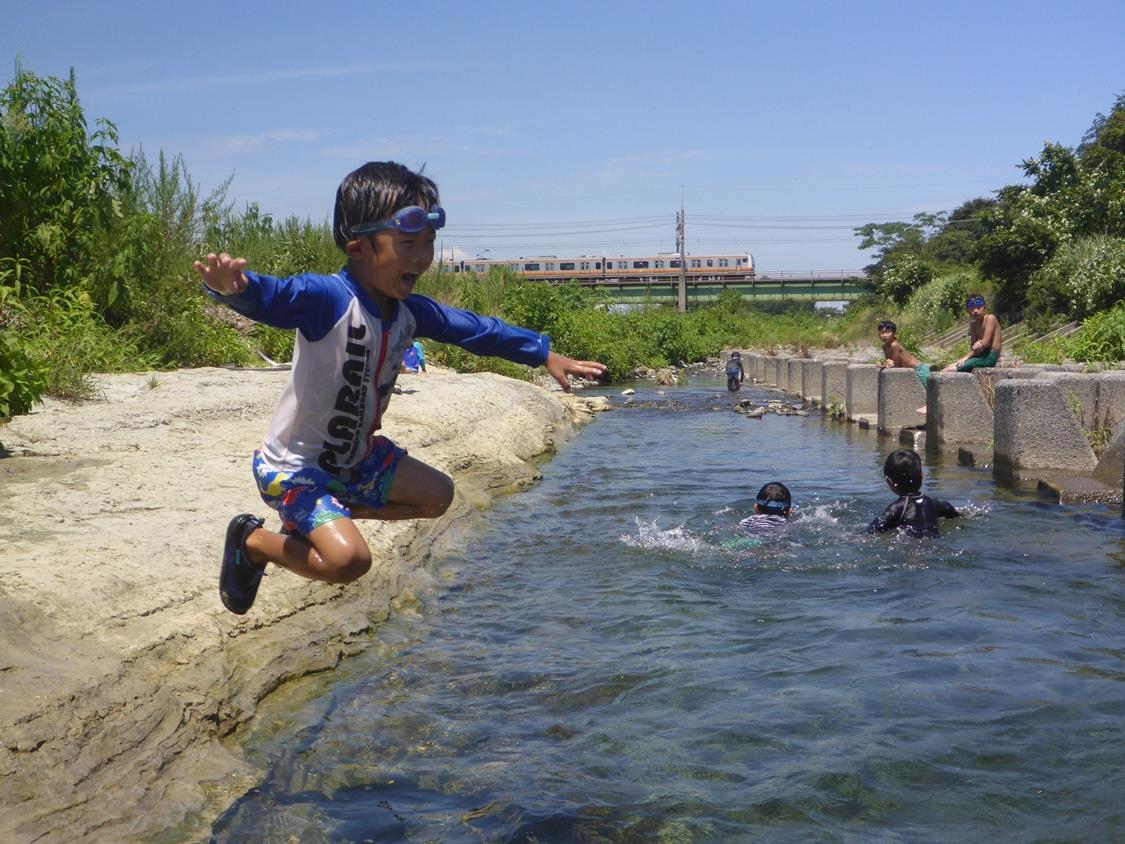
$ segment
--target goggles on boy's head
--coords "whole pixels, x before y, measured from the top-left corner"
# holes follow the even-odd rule
[[[444,227],[446,220],[445,210],[439,206],[435,206],[428,211],[420,206],[409,206],[401,209],[388,219],[380,221],[361,223],[350,228],[352,235],[370,234],[385,229],[395,229],[407,233],[418,233],[424,230],[427,226],[435,230]]]
[[[888,330],[892,332],[897,332],[897,327],[895,323],[891,321],[880,321],[877,326],[877,330],[880,331]]]
[[[979,307],[985,307],[985,301],[983,297],[977,296],[975,297],[970,297],[967,301],[966,308],[970,310]]]
[[[772,510],[789,510],[791,505],[781,501],[775,500],[757,499],[756,502],[761,508]]]

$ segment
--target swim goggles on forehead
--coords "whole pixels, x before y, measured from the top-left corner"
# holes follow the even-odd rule
[[[971,309],[985,306],[985,302],[984,298],[978,296],[969,298],[966,305],[967,309]]]
[[[429,227],[435,230],[444,227],[446,220],[445,210],[438,205],[428,210],[418,206],[409,206],[401,209],[388,219],[380,221],[361,223],[350,228],[352,235],[370,234],[385,229],[396,229],[405,233],[418,233]]]

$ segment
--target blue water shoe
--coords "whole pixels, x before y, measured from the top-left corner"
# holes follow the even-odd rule
[[[251,514],[240,514],[232,519],[227,530],[220,579],[220,596],[223,604],[232,613],[243,615],[252,607],[264,569],[255,565],[250,559],[245,549],[245,540],[253,531],[262,526],[263,520]]]

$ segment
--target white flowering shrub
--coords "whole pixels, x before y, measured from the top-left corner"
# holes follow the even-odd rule
[[[1029,285],[1028,298],[1032,310],[1037,313],[1066,313],[1075,319],[1081,320],[1092,314],[1109,309],[1125,298],[1125,238],[1100,235],[1094,235],[1061,244],[1050,261],[1033,274]]]

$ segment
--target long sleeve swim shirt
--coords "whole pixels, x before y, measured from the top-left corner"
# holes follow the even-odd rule
[[[239,294],[223,296],[203,286],[211,297],[255,321],[280,328],[297,329],[291,372],[260,450],[269,466],[280,471],[292,471],[314,465],[341,479],[369,453],[391,395],[404,352],[416,336],[453,344],[479,355],[489,355],[532,366],[543,365],[551,348],[548,336],[443,304],[416,293],[393,305],[393,314],[383,314],[346,268],[331,276],[308,274],[279,278],[246,271],[249,286]]]
[[[939,535],[938,522],[939,517],[955,518],[960,515],[949,502],[933,498],[919,493],[901,497],[886,508],[883,513],[872,521],[868,527],[868,533],[885,532],[901,526],[910,536],[922,536],[935,537]]]

